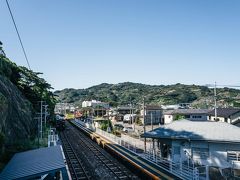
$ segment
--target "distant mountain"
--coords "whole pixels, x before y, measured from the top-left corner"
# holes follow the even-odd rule
[[[85,89],[64,89],[59,91],[55,91],[55,94],[59,96],[58,99],[62,102],[72,103],[80,105],[82,101],[95,99],[100,101],[109,102],[111,106],[125,105],[131,102],[136,105],[142,103],[144,96],[147,104],[152,104],[165,105],[169,104],[188,103],[193,103],[193,106],[200,108],[208,108],[213,107],[214,101],[213,94],[213,90],[205,86],[191,85],[178,84],[172,85],[147,85],[138,83],[124,82],[125,83],[113,84],[109,84],[105,83],[98,85]],[[217,93],[218,105],[223,107],[226,106],[231,106],[240,107],[240,90],[236,89],[228,88],[218,88]]]

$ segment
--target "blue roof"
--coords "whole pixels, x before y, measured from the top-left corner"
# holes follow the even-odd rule
[[[13,157],[3,170],[1,174],[0,175],[0,179],[3,180],[18,179],[22,179],[39,176],[39,175],[43,175],[57,170],[61,170],[65,168],[65,165],[62,153],[60,146],[51,146],[53,147],[43,148],[37,149],[24,152],[15,154]]]

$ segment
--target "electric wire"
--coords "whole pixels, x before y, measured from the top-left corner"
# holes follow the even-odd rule
[[[20,42],[24,55],[28,66],[29,70],[31,70],[30,64],[26,53],[25,49],[23,45],[22,40],[17,27],[16,23],[11,10],[10,6],[8,2],[8,0],[6,0],[6,3],[12,19],[14,26],[18,36],[18,38]]]

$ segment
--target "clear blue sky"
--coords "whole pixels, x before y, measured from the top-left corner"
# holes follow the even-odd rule
[[[55,89],[72,88],[84,88],[104,82],[111,83],[116,83],[128,81],[150,84],[168,84],[181,83],[202,85],[216,82],[220,84],[240,84],[240,0],[133,0],[41,0],[37,1],[27,0],[9,0],[17,24],[33,70],[45,73],[44,78],[51,83]],[[0,0],[0,39],[3,43],[5,51],[8,57],[19,65],[27,66],[5,2],[5,0]]]

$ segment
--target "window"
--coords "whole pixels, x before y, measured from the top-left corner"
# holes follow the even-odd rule
[[[232,161],[240,161],[240,152],[238,151],[228,151],[227,154],[227,158],[229,162]]]
[[[209,156],[209,149],[207,148],[192,148],[193,159],[194,158],[203,159],[207,159]]]
[[[192,118],[199,118],[199,119],[203,117],[201,116],[197,115],[193,115],[195,116],[192,116]]]

